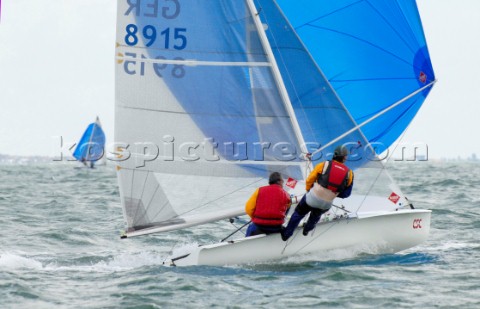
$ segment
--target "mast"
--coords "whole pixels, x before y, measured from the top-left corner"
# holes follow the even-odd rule
[[[252,0],[246,0],[247,4],[253,19],[259,35],[260,40],[267,55],[268,60],[271,64],[273,75],[281,96],[282,100],[290,118],[297,140],[300,146],[303,153],[307,153],[308,151],[306,147],[304,139],[294,111],[291,102],[276,61],[271,47],[265,32],[265,30],[259,16],[259,14]]]

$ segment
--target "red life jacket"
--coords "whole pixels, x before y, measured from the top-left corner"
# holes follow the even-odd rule
[[[333,192],[337,192],[342,193],[348,186],[349,168],[343,164],[332,160],[324,163],[329,165],[327,165],[326,170],[324,167],[323,173],[318,175],[317,181],[321,186],[330,190]]]
[[[276,184],[270,185],[259,188],[256,204],[252,219],[253,223],[261,225],[279,225],[283,224],[287,208],[290,203],[290,198],[288,194],[282,189],[282,187]]]

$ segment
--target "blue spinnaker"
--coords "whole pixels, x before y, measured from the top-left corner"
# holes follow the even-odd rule
[[[329,1],[325,0],[278,0],[277,2],[307,49],[355,120],[359,124],[412,93],[433,82],[435,78],[421,22],[415,0],[390,0],[386,1],[346,0]],[[428,88],[361,128],[369,142],[382,143],[385,150],[402,134],[413,118],[424,101],[432,87]]]
[[[98,122],[89,124],[89,125],[78,143],[73,155],[78,161],[96,161],[102,158],[104,154],[105,139],[105,135],[101,127]]]

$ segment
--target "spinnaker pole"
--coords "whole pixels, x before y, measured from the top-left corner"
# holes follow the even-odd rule
[[[421,92],[430,87],[433,87],[437,80],[435,80],[427,85],[415,91],[398,101],[387,107],[381,111],[365,121],[351,129],[342,134],[336,138],[327,143],[311,154],[312,158],[316,153],[320,152],[345,137],[369,123],[387,112],[392,109],[398,106],[417,94]]]

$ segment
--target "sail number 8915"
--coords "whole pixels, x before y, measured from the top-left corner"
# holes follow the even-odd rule
[[[185,49],[187,45],[186,28],[174,28],[172,29],[168,27],[159,33],[165,49],[169,49],[172,47],[177,50],[181,50]],[[146,25],[140,31],[145,43],[145,47],[149,47],[153,45],[157,40],[159,35],[157,29],[152,25]],[[125,43],[129,46],[134,46],[138,44],[139,40],[139,27],[135,24],[128,24],[126,27]]]

